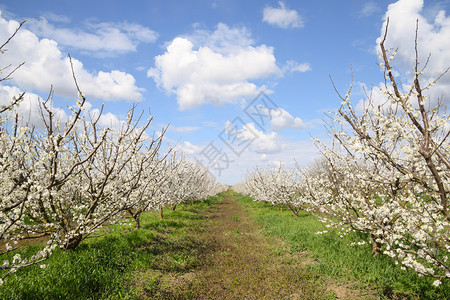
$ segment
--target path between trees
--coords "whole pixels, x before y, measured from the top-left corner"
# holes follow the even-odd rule
[[[193,232],[190,238],[196,240],[195,244],[202,245],[201,253],[200,263],[198,267],[189,272],[168,278],[169,284],[164,284],[166,290],[151,295],[163,298],[222,299],[327,299],[327,283],[320,277],[311,273],[305,268],[305,264],[312,262],[300,256],[289,254],[287,246],[278,238],[265,236],[247,210],[233,196],[232,192],[227,192],[225,198],[212,206],[205,214],[208,220],[203,228],[198,228],[198,232]]]

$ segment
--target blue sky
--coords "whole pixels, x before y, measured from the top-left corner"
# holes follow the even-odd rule
[[[51,85],[55,88],[54,105],[61,108],[62,116],[76,96],[67,61],[67,52],[73,57],[80,86],[89,101],[89,109],[95,111],[104,103],[103,123],[107,126],[125,117],[132,104],[138,102],[138,109],[154,116],[152,130],[159,131],[161,127],[171,123],[165,139],[168,145],[174,145],[191,158],[201,160],[221,182],[231,184],[244,179],[247,169],[260,165],[294,165],[294,159],[305,166],[319,156],[309,136],[327,139],[322,120],[325,112],[336,110],[340,102],[329,79],[330,74],[338,89],[345,93],[350,83],[352,69],[355,84],[352,100],[356,104],[364,97],[362,87],[379,86],[383,79],[376,51],[376,40],[380,37],[386,17],[390,16],[391,24],[388,45],[398,49],[398,72],[410,73],[413,54],[415,21],[419,19],[422,57],[433,53],[427,75],[430,79],[450,65],[450,19],[446,15],[450,6],[450,1],[423,1],[419,0],[377,1],[354,0],[350,1],[198,1],[110,1],[0,1],[0,38],[4,42],[21,20],[27,20],[19,35],[8,46],[8,51],[0,57],[0,67],[27,61],[9,81],[0,86],[0,104],[7,102],[12,95],[25,91],[29,97],[19,110],[36,118],[35,98],[46,98]],[[263,124],[251,119],[244,109],[266,97],[276,106],[265,110],[269,119]],[[442,94],[449,90],[450,80],[446,75],[438,92]]]

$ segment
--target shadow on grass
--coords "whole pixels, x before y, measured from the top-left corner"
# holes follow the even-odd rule
[[[156,230],[157,232],[163,231],[169,228],[181,228],[186,226],[183,222],[179,221],[169,220],[159,220],[155,221],[152,221],[147,223],[142,226],[142,229]]]
[[[93,299],[114,297],[119,298],[137,298],[136,290],[133,284],[136,274],[145,270],[166,272],[189,272],[198,265],[198,258],[212,246],[202,244],[193,237],[203,225],[204,218],[195,214],[194,209],[199,214],[221,198],[217,197],[206,202],[196,202],[192,207],[188,206],[183,207],[174,212],[169,209],[165,210],[165,219],[159,221],[157,212],[146,213],[142,217],[142,229],[133,230],[133,224],[127,225],[116,225],[108,227],[100,236],[89,239],[80,244],[75,250],[65,252],[57,248],[50,258],[42,264],[20,269],[15,273],[7,277],[4,284],[0,288],[0,299]],[[22,256],[29,256],[42,246],[38,245],[32,245],[22,251]]]

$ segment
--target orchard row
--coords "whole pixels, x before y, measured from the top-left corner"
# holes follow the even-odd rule
[[[420,276],[435,277],[434,285],[438,286],[442,280],[450,278],[450,240],[449,236],[450,224],[448,205],[450,194],[449,130],[450,118],[441,104],[441,100],[428,99],[426,95],[437,81],[423,83],[419,80],[423,73],[416,56],[413,77],[409,86],[400,83],[391,64],[395,54],[384,48],[384,38],[380,44],[380,58],[387,84],[381,91],[384,96],[378,100],[370,93],[362,108],[355,108],[350,102],[351,87],[345,96],[341,96],[342,103],[337,112],[329,115],[330,121],[327,126],[330,138],[326,141],[314,140],[323,157],[312,166],[290,170],[283,167],[272,169],[256,169],[249,173],[245,182],[234,187],[236,191],[250,196],[257,200],[288,206],[296,215],[301,208],[317,215],[327,227],[337,231],[341,235],[356,231],[366,233],[370,238],[374,256],[383,254],[391,257],[404,268],[412,269]],[[327,234],[326,230],[317,234]],[[356,244],[363,244],[368,241],[362,241]]]
[[[56,246],[67,250],[74,249],[87,237],[103,226],[117,222],[126,216],[133,217],[138,228],[141,213],[170,206],[174,209],[177,204],[206,198],[224,190],[225,186],[217,184],[208,171],[200,165],[187,160],[170,149],[162,152],[161,145],[166,128],[158,136],[146,134],[153,119],[142,120],[142,115],[135,116],[135,106],[129,110],[127,119],[108,128],[100,125],[101,112],[95,113],[86,109],[86,100],[77,84],[74,73],[74,82],[79,94],[75,105],[71,109],[71,116],[65,120],[61,118],[60,110],[53,108],[51,95],[46,101],[40,100],[40,124],[30,124],[26,116],[17,115],[15,109],[24,98],[24,93],[12,99],[9,105],[0,107],[0,285],[6,276],[20,268],[45,261]],[[45,247],[30,256],[22,257],[18,251],[24,244],[23,240],[41,238],[47,241]],[[10,74],[0,80],[9,79]]]

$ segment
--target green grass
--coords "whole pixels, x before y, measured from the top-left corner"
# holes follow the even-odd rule
[[[233,215],[230,217],[233,221],[237,222],[241,221],[240,220],[239,216]]]
[[[382,299],[431,299],[450,299],[450,280],[443,280],[441,286],[437,288],[431,285],[435,279],[419,277],[411,270],[404,271],[389,258],[382,255],[375,258],[372,257],[371,245],[355,246],[349,246],[350,243],[369,239],[363,234],[357,233],[351,234],[342,238],[332,232],[322,235],[316,235],[315,233],[326,229],[315,216],[301,210],[297,218],[289,211],[280,211],[278,207],[273,207],[268,204],[254,202],[252,198],[236,194],[236,198],[240,199],[243,204],[247,206],[256,220],[264,227],[267,234],[280,237],[288,243],[292,252],[305,252],[318,263],[308,265],[311,269],[332,279],[338,279],[346,283],[353,283],[363,290],[374,290],[378,297]]]
[[[134,224],[122,225],[113,225],[106,228],[99,237],[89,238],[73,251],[64,251],[57,249],[44,264],[49,265],[43,269],[38,265],[21,269],[6,278],[5,282],[0,288],[0,299],[70,299],[137,298],[144,289],[147,294],[159,284],[159,272],[184,272],[196,267],[196,253],[191,253],[190,249],[199,248],[187,237],[188,232],[199,228],[200,224],[205,221],[200,213],[224,196],[220,195],[205,200],[196,202],[192,205],[181,205],[174,212],[169,209],[164,211],[164,220],[159,220],[158,212],[150,212],[142,215],[141,220],[142,229],[133,230]],[[146,281],[143,287],[135,284],[138,276],[144,275]],[[24,249],[22,254],[31,253],[41,245],[33,245]],[[154,274],[149,274],[150,270],[155,270]]]

